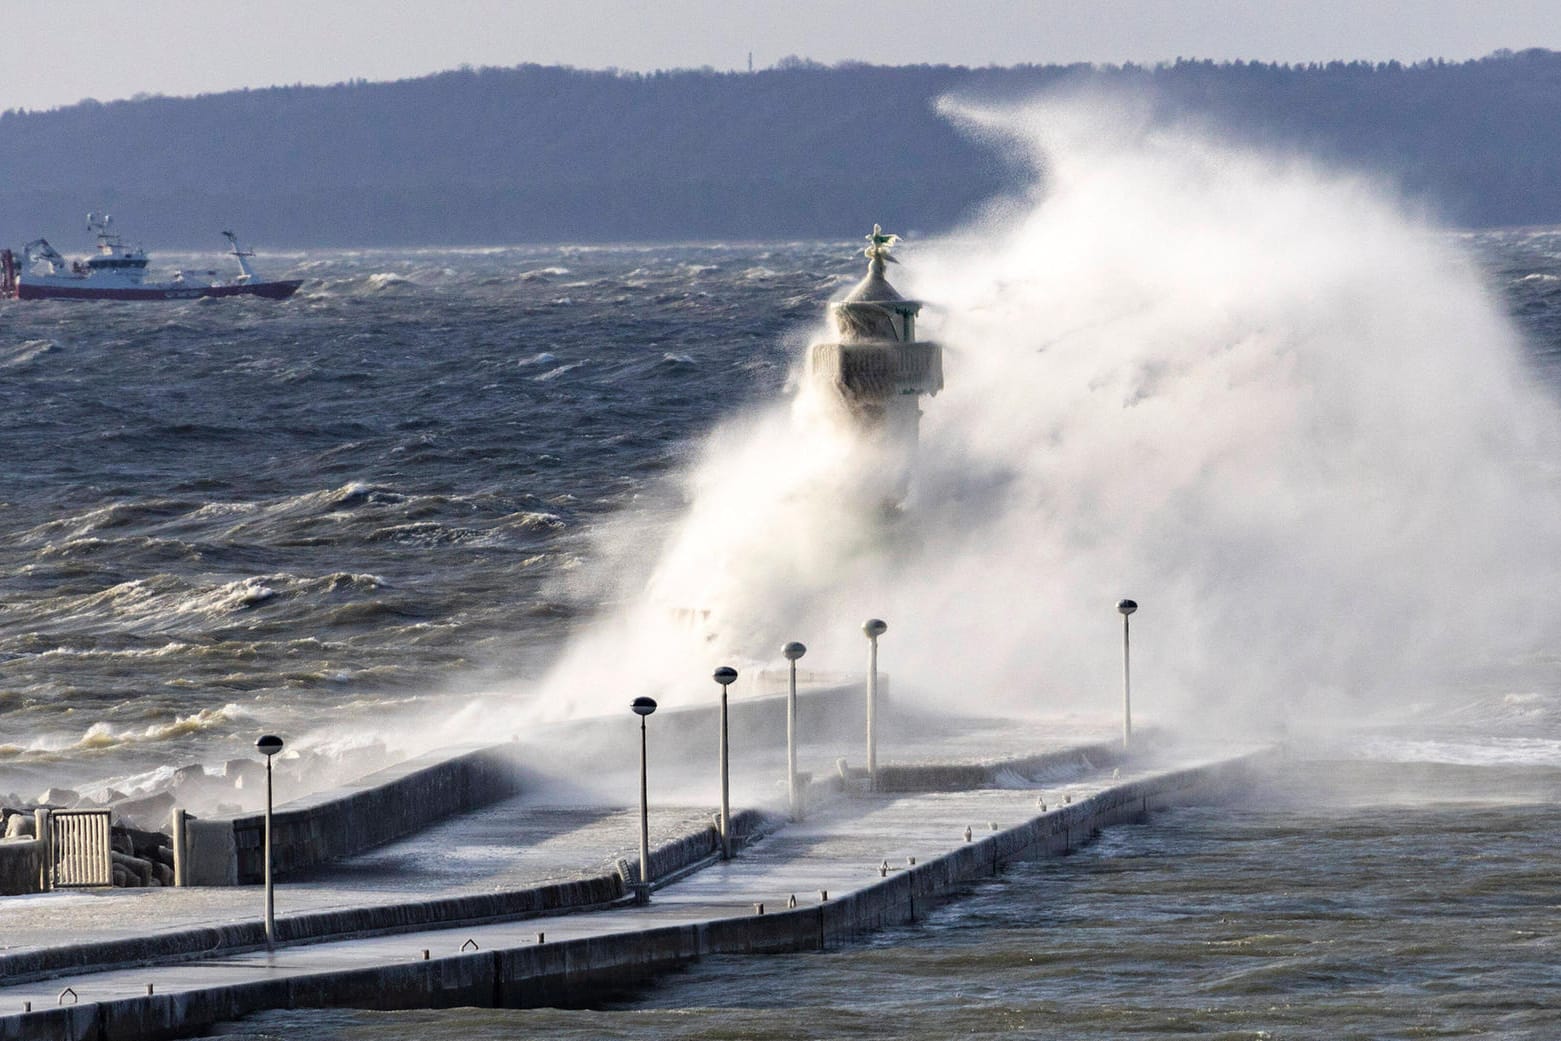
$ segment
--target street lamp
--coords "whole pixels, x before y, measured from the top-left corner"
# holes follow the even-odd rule
[[[877,640],[887,629],[886,623],[879,619],[871,619],[863,624],[862,629],[870,644],[866,710],[867,754],[870,789],[876,791],[878,786],[877,757],[876,709],[878,680],[877,669]]]
[[[648,903],[650,894],[650,860],[648,830],[648,798],[646,725],[645,718],[656,710],[657,702],[649,697],[642,696],[634,699],[630,709],[641,718],[640,795],[640,853],[639,884],[635,897],[639,903]]]
[[[798,792],[797,763],[797,662],[806,652],[806,646],[800,642],[793,641],[785,644],[782,650],[783,656],[789,661],[789,689],[787,707],[787,773],[789,808],[792,820],[800,820],[802,816],[801,803]]]
[[[272,870],[272,830],[273,802],[272,757],[281,752],[284,746],[283,739],[274,735],[264,735],[257,740],[256,749],[266,757],[266,794],[263,847],[264,867],[264,926],[267,949],[274,947],[275,934],[274,911],[274,894]]]
[[[1129,647],[1129,616],[1136,611],[1138,606],[1133,599],[1121,599],[1116,606],[1123,617],[1123,747],[1125,751],[1129,748],[1131,739],[1130,666]]]
[[[713,678],[721,687],[720,718],[720,744],[719,765],[721,782],[720,831],[723,859],[731,859],[729,780],[729,734],[728,711],[728,686],[737,679],[738,672],[727,665],[714,670]]]

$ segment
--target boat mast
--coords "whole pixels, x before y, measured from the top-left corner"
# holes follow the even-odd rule
[[[243,251],[234,233],[226,230],[221,233],[229,242],[232,247],[231,253],[236,257],[242,273],[241,277],[236,281],[245,282],[252,281],[256,275],[250,266],[247,258],[254,256],[253,251]]]

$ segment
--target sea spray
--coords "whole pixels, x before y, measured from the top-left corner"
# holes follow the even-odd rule
[[[882,653],[898,694],[964,710],[1108,712],[1117,697],[1116,598],[1131,594],[1144,606],[1135,623],[1140,705],[1160,721],[1234,724],[1358,720],[1420,704],[1448,669],[1529,649],[1554,612],[1546,602],[1561,541],[1557,489],[1535,462],[1557,443],[1554,408],[1525,381],[1517,336],[1457,247],[1368,181],[1296,158],[1262,155],[1196,130],[1154,124],[1121,100],[1071,98],[1000,110],[949,104],[949,113],[1005,150],[1030,155],[1038,175],[1032,195],[998,203],[981,223],[946,241],[905,250],[904,286],[938,307],[924,323],[946,346],[947,391],[927,404],[914,490],[899,515],[886,515],[873,488],[877,460],[804,384],[790,401],[744,414],[714,432],[684,481],[687,504],[671,516],[626,515],[601,532],[601,557],[622,581],[618,606],[581,635],[522,711],[548,714],[611,711],[637,692],[683,701],[710,694],[701,679],[720,661],[771,663],[785,639],[804,639],[816,667],[859,668],[863,617],[890,619]]]

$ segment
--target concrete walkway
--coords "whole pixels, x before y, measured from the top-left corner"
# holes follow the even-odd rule
[[[916,859],[927,862],[965,845],[967,827],[974,839],[1027,822],[1108,789],[1160,773],[1150,768],[1125,771],[1117,779],[1104,769],[1063,782],[1030,787],[900,795],[869,795],[840,799],[804,820],[760,840],[731,861],[721,862],[660,889],[648,906],[621,906],[609,910],[311,944],[199,960],[81,974],[0,987],[0,1015],[15,1014],[29,1001],[35,1010],[55,1007],[66,986],[84,1003],[144,996],[150,984],[160,996],[228,986],[248,981],[371,968],[422,960],[426,950],[434,960],[476,950],[510,949],[587,937],[599,937],[753,915],[761,903],[769,914],[786,909],[794,896],[798,906],[817,905],[826,893],[836,900],[881,881],[885,871],[902,872]],[[286,890],[288,900],[297,900],[308,887]],[[322,889],[338,899],[343,890]]]
[[[0,901],[0,974],[36,957],[86,950],[81,970],[55,967],[31,979],[0,983],[0,1039],[172,1036],[264,1007],[327,1005],[383,1008],[554,1001],[551,985],[613,986],[719,950],[807,950],[900,920],[1012,856],[1072,847],[1102,825],[1136,816],[1162,797],[1187,791],[1191,775],[1214,777],[1239,755],[1228,751],[1155,760],[1143,751],[1117,769],[1109,761],[1115,747],[1097,732],[974,721],[919,742],[904,733],[883,765],[906,787],[949,788],[948,778],[984,777],[973,789],[867,793],[858,787],[813,807],[800,823],[769,817],[771,827],[730,861],[709,860],[659,889],[648,907],[619,900],[598,901],[588,913],[551,911],[447,925],[448,918],[413,921],[380,933],[283,945],[271,952],[225,941],[182,950],[177,958],[93,961],[94,944],[122,956],[124,938],[160,934],[176,939],[241,921],[252,938],[262,896],[259,887],[76,891]],[[517,799],[439,824],[423,833],[278,886],[279,934],[287,918],[346,908],[411,908],[466,894],[513,892],[599,875],[635,852],[637,812],[582,805],[578,787],[543,786]],[[711,810],[697,803],[653,813],[653,843],[709,834]],[[776,796],[773,762],[761,758],[734,781],[734,795]],[[709,781],[697,765],[680,778],[662,779],[674,798],[703,796]],[[821,768],[828,750],[809,748],[806,763]],[[622,777],[608,777],[608,790],[623,791]]]
[[[614,871],[621,858],[637,862],[638,811],[611,804],[638,783],[624,771],[599,770],[589,781],[547,779],[579,776],[578,763],[551,748],[538,748],[532,757],[539,783],[519,797],[433,825],[416,835],[277,883],[277,922],[308,914],[474,895],[512,893],[559,882],[571,882]],[[8,957],[46,949],[218,928],[262,918],[262,891],[258,886],[71,890],[0,899],[0,982],[5,978]],[[886,736],[884,767],[979,767],[1000,772],[1006,766],[1021,769],[1036,756],[1065,756],[1070,749],[1110,740],[1109,731],[1049,722],[938,719],[935,728],[904,716]],[[713,759],[706,769],[657,769],[652,776],[651,838],[653,849],[709,828],[717,808]],[[784,810],[782,756],[773,748],[768,756],[748,755],[733,768],[733,805]],[[801,762],[819,778],[831,779],[840,745],[803,745]]]

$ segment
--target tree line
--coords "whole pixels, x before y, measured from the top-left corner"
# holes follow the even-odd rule
[[[154,97],[0,114],[0,242],[12,245],[44,233],[69,243],[87,209],[112,210],[139,239],[179,246],[204,246],[225,226],[273,246],[625,241],[841,237],[866,222],[927,232],[943,230],[1028,176],[1000,151],[965,136],[935,112],[935,100],[950,93],[1011,100],[1065,85],[1091,84],[1145,91],[1166,119],[1192,113],[1263,145],[1299,149],[1388,178],[1444,220],[1463,226],[1561,223],[1561,53],[1534,50],[1463,62],[1278,64],[1181,60],[1156,66],[824,66],[795,57],[753,74],[690,70],[640,74],[531,65],[458,70],[397,82],[275,87],[182,98]]]

